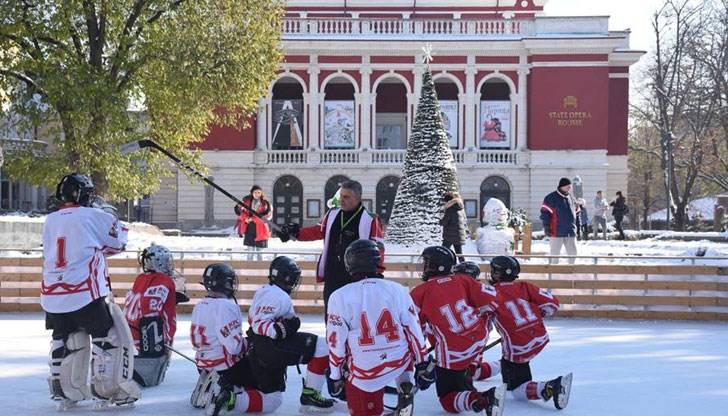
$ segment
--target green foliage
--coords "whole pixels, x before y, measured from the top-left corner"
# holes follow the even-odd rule
[[[247,116],[255,111],[258,99],[265,96],[281,59],[280,41],[283,6],[280,0],[112,0],[36,0],[32,2],[1,2],[0,8],[0,91],[9,91],[11,104],[5,116],[12,113],[16,130],[41,129],[39,136],[54,143],[47,155],[39,157],[26,152],[7,154],[4,168],[12,178],[38,185],[53,186],[63,174],[73,170],[90,174],[101,193],[115,200],[141,196],[158,189],[160,175],[171,174],[165,158],[157,153],[145,151],[122,156],[118,147],[128,142],[151,137],[193,166],[200,168],[199,152],[188,150],[191,145],[202,140],[212,124],[243,127]]]
[[[394,243],[409,246],[440,244],[442,240],[442,228],[438,223],[443,214],[443,195],[446,191],[459,193],[458,188],[457,172],[452,153],[440,113],[440,109],[430,68],[426,66],[423,76],[422,90],[411,135],[409,139],[402,177],[393,206],[393,211],[387,229],[387,240]]]
[[[530,225],[531,221],[529,218],[526,210],[522,208],[517,208],[514,210],[510,211],[508,222],[509,227],[515,227],[517,226],[522,228],[525,225]]]

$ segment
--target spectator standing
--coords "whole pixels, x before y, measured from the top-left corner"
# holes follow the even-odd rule
[[[316,272],[317,282],[324,282],[324,304],[327,309],[329,296],[336,290],[351,282],[351,275],[347,272],[344,262],[344,256],[347,246],[358,239],[370,239],[375,241],[382,255],[382,262],[384,257],[383,234],[379,225],[378,217],[368,212],[362,204],[362,186],[358,181],[347,180],[341,183],[340,196],[340,207],[335,207],[329,210],[317,225],[309,227],[300,228],[299,224],[291,223],[284,225],[279,235],[282,242],[286,242],[292,237],[302,241],[324,240],[324,248],[318,262]]]
[[[236,228],[239,236],[244,238],[244,243],[249,249],[247,260],[252,261],[255,252],[267,248],[269,239],[271,234],[267,224],[259,217],[251,213],[248,209],[244,209],[241,205],[236,205],[234,210],[238,218]],[[271,206],[260,186],[254,185],[251,189],[249,194],[243,198],[243,202],[250,207],[261,216],[270,220],[272,216],[272,211]],[[257,260],[262,262],[262,254],[257,252]]]
[[[582,198],[577,198],[577,204],[580,210],[578,219],[577,224],[577,240],[588,240],[589,230],[588,232],[589,222],[588,214],[586,206],[586,201]]]
[[[569,194],[572,187],[571,181],[565,177],[560,179],[557,189],[549,194],[545,197],[540,210],[541,214],[540,217],[543,224],[544,232],[546,236],[550,237],[550,255],[556,256],[560,255],[561,247],[564,246],[568,255],[573,256],[577,255],[576,240],[577,215],[579,214],[579,208],[574,198]],[[558,258],[553,258],[549,261],[554,264],[558,263]],[[573,257],[568,260],[570,264],[574,264],[575,260]]]
[[[451,245],[458,256],[459,262],[466,261],[462,255],[462,246],[466,243],[467,235],[465,222],[466,222],[464,207],[462,199],[455,193],[448,192],[443,195],[444,207],[444,214],[440,222],[443,228],[443,241],[442,245],[449,248]]]
[[[600,189],[596,194],[596,196],[593,201],[594,211],[593,223],[594,239],[597,239],[598,235],[598,229],[600,225],[602,228],[603,235],[605,242],[607,239],[607,231],[606,212],[609,206],[608,202],[603,198],[603,194]]]
[[[613,207],[612,211],[612,215],[615,220],[615,228],[618,230],[619,234],[618,240],[625,240],[625,235],[623,231],[622,224],[625,215],[629,214],[629,209],[626,203],[626,199],[623,195],[621,191],[617,191],[615,195],[616,199],[609,204]]]

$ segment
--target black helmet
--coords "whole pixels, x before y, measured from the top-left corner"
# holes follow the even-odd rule
[[[203,284],[206,290],[214,292],[218,292],[226,295],[229,297],[233,296],[237,290],[238,284],[238,280],[234,270],[231,266],[223,263],[215,263],[207,266],[203,274]]]
[[[75,173],[64,176],[58,184],[56,190],[56,198],[66,203],[75,203],[84,206],[89,207],[94,200],[95,192],[94,186],[90,178],[80,173]]]
[[[452,273],[452,268],[457,262],[455,254],[451,249],[443,246],[431,246],[424,249],[421,255],[422,268],[421,273],[421,279],[426,282],[431,276],[442,275],[448,275]]]
[[[269,267],[269,276],[268,276],[270,283],[276,285],[289,294],[299,286],[301,277],[301,269],[297,263],[292,259],[286,256],[279,256],[274,258]]]
[[[480,268],[478,264],[472,261],[466,261],[457,264],[453,268],[453,273],[457,273],[464,274],[468,275],[477,281],[481,272]]]
[[[344,262],[347,272],[352,275],[360,273],[374,274],[378,272],[378,268],[381,261],[381,254],[377,245],[373,240],[367,239],[360,239],[351,243],[346,249],[344,257]]]
[[[490,260],[490,264],[491,268],[489,281],[492,285],[498,282],[511,282],[518,278],[520,271],[520,265],[516,258],[511,256],[497,256]]]

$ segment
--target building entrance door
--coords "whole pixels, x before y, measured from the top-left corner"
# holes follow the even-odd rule
[[[276,224],[281,225],[292,222],[299,224],[303,224],[303,205],[302,201],[303,189],[301,181],[294,176],[288,175],[280,178],[275,182],[273,190],[273,220]]]

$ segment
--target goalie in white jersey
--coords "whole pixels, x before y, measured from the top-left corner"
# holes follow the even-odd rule
[[[94,397],[100,407],[113,403],[120,405],[132,403],[140,397],[140,388],[132,379],[133,355],[131,334],[119,306],[106,303],[105,299],[111,292],[105,256],[123,251],[127,240],[127,230],[115,216],[106,211],[109,205],[98,206],[96,201],[104,201],[95,195],[93,183],[87,176],[75,173],[64,176],[57,186],[56,197],[64,203],[60,209],[47,217],[43,231],[44,260],[41,304],[46,313],[46,327],[53,330],[52,337],[49,385],[52,399],[59,401],[59,410],[74,405],[80,401]],[[88,385],[89,356],[93,357],[91,385]],[[90,334],[93,347],[89,341]]]
[[[327,323],[327,338],[329,345],[329,362],[333,387],[331,394],[336,397],[341,390],[345,389],[349,412],[353,415],[381,415],[383,411],[384,386],[396,379],[399,393],[398,414],[412,414],[413,381],[423,391],[434,381],[434,362],[425,359],[427,352],[420,324],[412,299],[402,285],[382,278],[378,271],[381,255],[375,242],[367,239],[360,239],[349,245],[345,253],[344,263],[354,281],[333,292],[329,300]],[[348,367],[348,377],[343,370],[346,363]],[[405,412],[408,407],[410,413]]]

